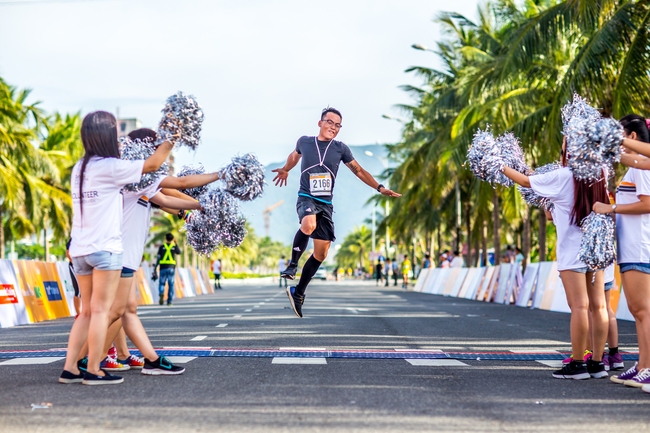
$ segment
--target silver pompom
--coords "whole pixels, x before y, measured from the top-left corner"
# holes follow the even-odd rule
[[[199,164],[197,166],[187,165],[182,167],[180,171],[178,172],[177,177],[183,177],[193,175],[198,175],[206,173],[203,165]],[[203,186],[178,190],[181,192],[188,195],[197,200],[198,200],[200,196],[208,191],[209,187],[206,185]]]
[[[221,171],[221,177],[226,185],[226,190],[238,199],[245,201],[250,201],[255,199],[263,194],[265,182],[264,175],[264,166],[259,162],[255,156],[249,153],[242,156],[237,156],[232,158],[232,162]]]
[[[488,126],[485,131],[479,129],[475,134],[471,146],[468,151],[467,158],[470,169],[479,179],[495,184],[499,184],[509,187],[515,183],[504,175],[502,171],[505,165],[518,171],[527,174],[530,170],[525,163],[523,152],[516,137],[511,133],[506,133],[495,139]]]
[[[592,270],[599,270],[604,269],[614,262],[616,258],[615,237],[615,225],[611,215],[592,213],[582,221],[581,228],[583,234],[578,258]]]
[[[155,152],[156,148],[151,139],[146,139],[142,140],[138,139],[132,140],[126,136],[120,139],[120,147],[121,159],[130,161],[139,160],[146,160]],[[130,184],[123,187],[124,191],[137,192],[141,191],[154,183],[158,177],[167,176],[169,172],[169,165],[164,162],[157,171],[143,174],[139,183]]]
[[[530,188],[518,186],[518,189],[524,200],[528,205],[541,208],[543,210],[551,212],[554,208],[552,201],[547,198],[539,196]],[[536,175],[545,174],[560,169],[561,167],[560,162],[553,162],[537,168],[531,175]]]
[[[200,254],[209,255],[221,245],[232,248],[240,245],[246,235],[245,221],[241,214],[238,202],[230,193],[220,189],[212,189],[198,198],[202,207],[201,211],[193,213],[186,225],[188,243]]]
[[[202,124],[204,117],[203,112],[195,97],[178,92],[168,98],[162,110],[163,116],[158,126],[156,146],[168,140],[172,144],[184,145],[195,151],[200,142],[200,136]]]
[[[610,176],[614,176],[614,164],[620,161],[621,153],[620,146],[624,137],[622,124],[614,119],[610,118],[603,118],[594,123],[591,127],[588,132],[590,138],[593,142],[598,143],[602,157],[604,163]]]
[[[575,93],[571,101],[562,108],[563,132],[567,144],[568,164],[575,178],[579,180],[594,182],[603,179],[603,168],[606,164],[601,149],[599,141],[593,132],[596,124],[601,118],[600,113],[588,104],[586,100]]]

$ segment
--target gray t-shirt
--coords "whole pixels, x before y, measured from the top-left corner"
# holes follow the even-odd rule
[[[318,140],[313,136],[303,136],[297,142],[295,151],[302,155],[301,162],[301,172],[299,193],[304,194],[325,202],[331,202],[335,180],[341,160],[346,164],[354,160],[353,154],[348,146],[341,142],[336,140],[328,141],[322,141]]]

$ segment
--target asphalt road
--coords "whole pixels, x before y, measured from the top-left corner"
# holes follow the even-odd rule
[[[0,432],[73,432],[82,431],[193,432],[205,431],[242,432],[335,432],[470,431],[475,432],[596,430],[650,432],[650,395],[606,380],[569,381],[551,378],[552,368],[534,360],[485,360],[515,351],[550,353],[569,350],[569,315],[448,298],[359,283],[315,283],[308,289],[303,320],[294,317],[283,290],[276,287],[228,286],[214,295],[178,300],[173,307],[149,306],[140,308],[139,314],[156,348],[196,348],[200,356],[181,359],[188,370],[178,377],[143,376],[136,371],[124,372],[125,382],[120,385],[96,387],[56,383],[64,361],[55,359],[46,364],[20,365],[24,357],[0,360]],[[66,347],[71,318],[57,321],[0,330],[0,352],[16,350],[46,350]],[[619,322],[621,350],[637,350],[633,322]],[[380,359],[308,356],[310,349],[366,354],[374,350]],[[296,352],[299,357],[248,356],[247,350],[261,349],[276,353],[280,349]],[[418,350],[449,359],[400,359],[400,350],[413,355]],[[237,356],[204,356],[210,349],[241,349]],[[48,409],[31,408],[42,403],[52,404]]]

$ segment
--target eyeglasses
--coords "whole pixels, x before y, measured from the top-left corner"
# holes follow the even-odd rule
[[[328,126],[332,127],[332,126],[336,128],[336,129],[340,129],[342,128],[342,124],[338,123],[336,123],[333,121],[329,119],[324,119],[323,121],[327,123]]]

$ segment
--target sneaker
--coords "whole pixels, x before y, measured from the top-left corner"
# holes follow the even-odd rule
[[[109,349],[107,353],[107,356],[113,359],[117,359],[117,351],[115,346],[113,344]]]
[[[172,306],[173,305],[172,302],[167,302],[167,306]]]
[[[584,351],[584,356],[583,358],[584,362],[585,362],[592,358],[593,352],[588,349]],[[573,361],[573,355],[571,355],[563,360],[562,363],[563,365],[567,365]]]
[[[608,377],[608,373],[606,371],[604,362],[600,361],[595,361],[591,359],[586,363],[587,367],[588,374],[593,378],[603,378]]]
[[[126,371],[131,368],[127,365],[122,364],[119,362],[109,357],[106,357],[100,364],[100,369],[107,371]]]
[[[163,305],[164,303],[164,295],[159,295],[159,305]]]
[[[85,371],[82,383],[84,385],[102,385],[117,384],[121,383],[125,380],[120,376],[111,375],[107,373],[103,376],[99,376]]]
[[[159,356],[159,358],[155,361],[150,361],[145,358],[144,361],[144,365],[141,372],[142,374],[151,375],[178,375],[182,374],[185,370],[185,368],[173,365],[168,359],[163,356]]]
[[[642,391],[646,393],[650,393],[650,385],[643,385],[642,387]]]
[[[602,357],[602,361],[605,367],[605,371],[610,371],[609,357],[607,353],[608,352],[604,352]]]
[[[291,286],[286,288],[286,292],[290,302],[291,307],[296,315],[301,318],[303,317],[302,312],[302,305],[304,302],[304,296],[301,297],[295,294],[296,287]]]
[[[62,374],[61,375],[58,380],[59,382],[64,384],[79,383],[83,381],[84,376],[84,372],[81,372],[77,375],[67,371],[68,370],[63,370]]]
[[[143,358],[139,358],[133,355],[130,355],[129,357],[123,360],[119,360],[119,359],[116,361],[124,365],[128,365],[131,369],[142,369],[144,365],[144,361]]]
[[[634,362],[636,363],[629,369],[625,372],[619,375],[615,375],[610,377],[610,380],[614,382],[614,383],[623,384],[624,382],[633,378],[637,375],[638,371],[637,369],[638,363]]]
[[[85,357],[80,360],[77,361],[77,366],[81,373],[82,372],[83,373],[87,371],[88,359],[89,358]]]
[[[587,369],[586,363],[573,361],[568,364],[563,366],[562,369],[553,372],[552,377],[560,379],[571,379],[578,380],[589,379],[590,375]]]
[[[626,386],[641,388],[645,385],[650,383],[650,368],[644,368],[639,371],[636,376],[631,379],[625,381],[622,383]]]
[[[624,364],[622,356],[618,351],[616,354],[612,355],[607,355],[608,360],[610,367],[611,370],[623,370],[624,368]]]
[[[280,277],[282,278],[286,278],[290,280],[294,280],[297,270],[298,263],[289,262],[289,263],[286,269],[280,273]]]

